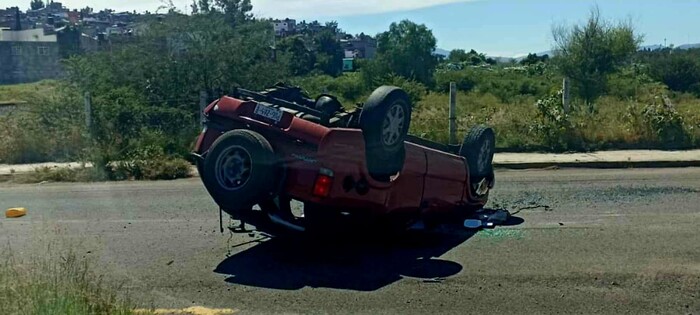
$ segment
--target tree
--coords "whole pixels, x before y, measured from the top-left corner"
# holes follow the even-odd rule
[[[337,26],[337,22],[331,22],[326,24],[326,28],[314,36],[314,49],[317,55],[315,68],[320,70],[326,74],[333,76],[339,75],[342,71],[342,66],[344,54],[344,50],[340,43],[336,38]]]
[[[198,11],[204,13],[209,13],[211,10],[211,4],[209,0],[198,0]]]
[[[451,51],[448,57],[448,61],[454,63],[466,63],[469,65],[480,65],[485,63],[490,64],[495,64],[495,60],[486,57],[483,53],[479,53],[473,49],[468,52],[464,50],[460,49],[456,49]]]
[[[460,63],[465,61],[468,59],[468,55],[465,50],[461,49],[455,49],[451,51],[450,52],[447,59],[449,62],[456,63]]]
[[[200,13],[199,12],[199,7],[196,1],[197,0],[193,0],[191,6],[190,4],[191,10],[192,15]]]
[[[698,60],[700,53],[694,53],[691,50],[686,52],[678,50],[668,51],[653,52],[647,53],[653,57],[649,58],[650,69],[650,73],[653,78],[662,82],[668,86],[671,90],[683,92],[700,92],[697,88],[700,83],[700,63]]]
[[[377,39],[378,43],[377,57],[375,61],[387,67],[389,71],[406,78],[426,84],[432,83],[434,73],[437,65],[437,59],[433,54],[436,48],[436,40],[431,30],[424,25],[417,24],[408,20],[405,20],[398,23],[392,23],[390,27],[389,31],[379,34]]]
[[[549,55],[546,54],[542,56],[538,56],[537,54],[533,54],[531,53],[524,59],[520,61],[521,66],[522,65],[533,65],[537,64],[541,62],[547,62],[549,59]]]
[[[45,7],[45,5],[43,1],[41,0],[32,0],[30,4],[31,11],[32,10],[37,10]]]
[[[593,8],[585,25],[576,25],[572,27],[561,26],[553,28],[553,35],[555,43],[555,60],[562,74],[571,79],[574,90],[588,105],[590,110],[594,109],[593,104],[595,100],[605,92],[607,85],[607,77],[626,63],[637,50],[643,38],[635,34],[634,28],[629,21],[617,23],[613,23],[602,19],[598,8]]]
[[[252,5],[250,0],[215,0],[215,7],[220,11],[226,16],[226,20],[233,26],[239,25],[253,17],[250,12],[252,11]]]
[[[287,54],[289,58],[289,70],[292,75],[301,76],[308,74],[314,67],[316,60],[316,56],[306,45],[305,41],[301,35],[297,35],[291,36],[282,39],[277,46],[278,51],[284,54]]]

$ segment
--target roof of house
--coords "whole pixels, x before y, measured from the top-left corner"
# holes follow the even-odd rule
[[[27,42],[57,42],[57,36],[54,34],[49,35],[45,35],[42,27],[37,29],[19,30],[20,31],[10,30],[0,30],[0,41]]]

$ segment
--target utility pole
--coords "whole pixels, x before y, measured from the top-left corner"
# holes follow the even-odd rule
[[[565,113],[569,113],[570,107],[570,83],[568,78],[564,78],[563,80],[563,84],[562,89],[563,90],[562,97],[562,102],[564,110]]]
[[[84,97],[84,102],[85,122],[85,126],[89,136],[90,136],[91,139],[93,136],[93,128],[92,113],[93,115],[92,108],[91,95],[89,92],[85,92]]]
[[[199,110],[199,121],[200,127],[203,127],[205,122],[204,111],[206,109],[207,103],[208,95],[207,91],[203,90],[200,91]]]
[[[456,98],[457,90],[455,82],[450,82],[450,89],[449,112],[449,145],[457,145],[456,134]]]

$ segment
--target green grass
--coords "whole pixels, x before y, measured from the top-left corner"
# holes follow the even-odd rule
[[[46,250],[42,252],[42,256],[30,258],[15,258],[11,249],[5,250],[0,261],[0,309],[3,314],[40,314],[109,315],[132,314],[132,307],[117,295],[119,288],[112,286],[102,279],[93,269],[92,262],[80,255],[73,249],[60,249],[56,246],[49,246]]]
[[[56,81],[50,80],[40,81],[41,82],[11,85],[0,85],[0,104],[4,103],[23,102],[32,103],[39,96],[44,96],[49,95],[55,91],[60,82]]]

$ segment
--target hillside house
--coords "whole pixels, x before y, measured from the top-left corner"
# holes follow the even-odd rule
[[[377,49],[377,43],[376,39],[367,35],[361,34],[351,38],[341,39],[340,41],[345,51],[345,57],[348,58],[369,59],[373,59],[375,57]]]
[[[293,34],[296,32],[296,20],[286,18],[288,19],[280,20],[273,20],[272,22],[274,29],[275,35],[278,36],[285,36]]]
[[[61,73],[59,45],[56,34],[45,34],[43,29],[16,30],[9,30],[5,29],[0,31],[0,84],[13,84],[31,82],[58,77]]]

